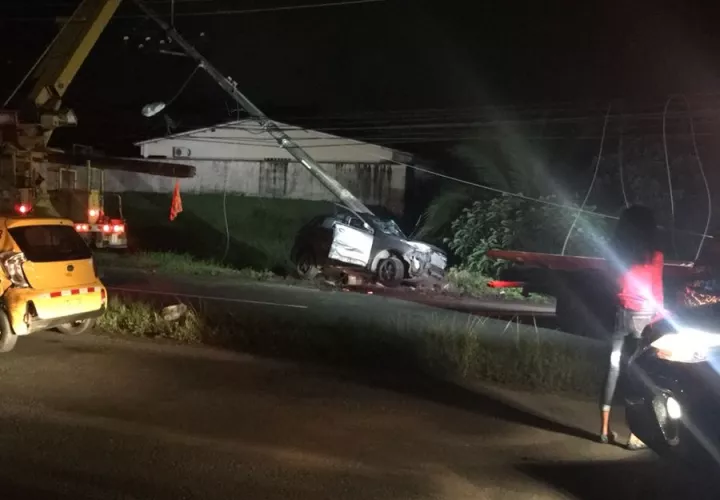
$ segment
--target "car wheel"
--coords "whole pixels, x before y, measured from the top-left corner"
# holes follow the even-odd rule
[[[0,311],[0,353],[6,353],[13,350],[17,341],[17,335],[12,330],[8,317],[4,311]]]
[[[377,269],[377,278],[380,283],[386,286],[398,286],[402,281],[405,275],[405,268],[402,261],[396,257],[390,257],[379,262]]]
[[[314,279],[318,275],[319,271],[316,261],[311,252],[307,251],[303,251],[298,256],[296,264],[296,274],[302,279]]]
[[[87,320],[82,320],[64,324],[57,327],[57,330],[61,333],[67,335],[79,335],[84,333],[95,325],[96,321],[93,319],[85,319]]]

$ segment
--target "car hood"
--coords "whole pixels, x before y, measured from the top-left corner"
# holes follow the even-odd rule
[[[446,252],[438,247],[424,242],[419,241],[415,241],[405,240],[404,242],[408,245],[419,251],[428,252],[434,252],[438,253],[442,255],[446,255]]]

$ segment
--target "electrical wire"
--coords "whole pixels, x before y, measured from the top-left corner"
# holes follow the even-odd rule
[[[228,217],[227,208],[227,194],[229,181],[230,169],[229,165],[226,164],[225,169],[225,175],[223,191],[223,214],[225,227],[225,231],[226,239],[224,252],[220,262],[224,262],[229,252],[230,248],[230,233]]]
[[[186,79],[170,100],[165,103],[166,108],[170,106],[182,93],[190,82],[194,76],[201,67],[202,66],[198,65],[194,69]]]
[[[520,193],[515,193],[485,185],[469,181],[453,176],[441,173],[397,160],[393,158],[389,158],[364,150],[357,144],[347,146],[389,163],[405,167],[423,173],[477,188],[503,195],[558,208],[570,210],[584,214],[612,220],[619,220],[618,216],[589,211],[572,206],[566,205],[524,195]],[[701,234],[690,231],[679,231],[679,232],[697,236],[703,236],[710,239],[714,239],[713,235],[705,234]],[[659,226],[660,230],[666,228]]]
[[[664,108],[662,122],[662,137],[664,152],[664,156],[668,182],[670,207],[670,221],[671,241],[674,253],[677,255],[677,251],[675,231],[675,209],[673,189],[672,178],[668,152],[666,126],[667,110],[674,97],[671,94],[666,101]]]
[[[602,160],[602,156],[607,128],[611,109],[611,105],[609,105],[606,113],[599,147],[599,151],[597,157],[594,172],[588,189],[579,210],[584,210],[593,188],[598,174],[600,165]],[[580,216],[580,211],[578,211],[569,229],[563,244],[561,255],[565,255],[566,250],[569,242],[570,237],[575,227]]]
[[[698,261],[705,240],[705,236],[710,226],[712,214],[712,199],[711,192],[702,161],[699,152],[695,135],[695,130],[694,123],[691,112],[690,113],[691,108],[687,99],[683,94],[682,98],[684,101],[688,110],[688,114],[691,132],[692,142],[697,162],[704,184],[706,192],[708,207],[706,222],[702,237],[697,250],[694,261]]]
[[[620,126],[620,131],[618,145],[618,158],[619,172],[620,184],[624,203],[626,208],[630,206],[629,200],[627,195],[624,178],[623,151],[624,133],[624,121],[625,120],[621,119]]]

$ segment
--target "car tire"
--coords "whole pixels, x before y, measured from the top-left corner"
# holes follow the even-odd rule
[[[59,332],[65,335],[69,335],[73,336],[82,334],[93,327],[97,321],[94,319],[87,319],[79,321],[65,324],[61,325],[56,328]]]
[[[405,277],[405,268],[403,262],[398,258],[393,256],[379,261],[376,272],[378,281],[385,286],[392,287],[400,285]]]
[[[13,331],[6,313],[4,311],[0,311],[0,353],[6,353],[13,350],[17,341],[17,335]]]
[[[300,279],[312,280],[319,274],[320,270],[316,263],[316,260],[310,251],[304,250],[298,254],[296,261],[296,273]]]

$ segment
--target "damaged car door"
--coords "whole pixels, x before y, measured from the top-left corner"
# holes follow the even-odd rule
[[[357,266],[366,267],[370,261],[374,239],[374,230],[368,225],[356,217],[348,217],[347,223],[336,221],[333,228],[333,236],[328,255],[329,259]]]

